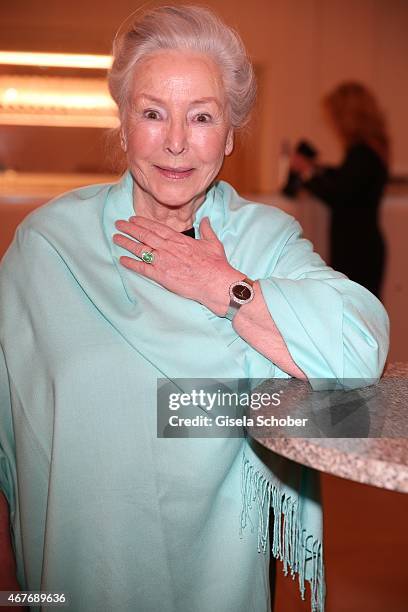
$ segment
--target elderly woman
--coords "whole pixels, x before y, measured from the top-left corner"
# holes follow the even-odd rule
[[[270,609],[268,523],[270,507],[274,514],[272,551],[299,579],[303,596],[305,580],[310,581],[312,608],[322,611],[324,595],[320,507],[308,486],[312,472],[271,454],[268,468],[244,438],[158,439],[156,429],[157,379],[328,378],[379,378],[387,352],[387,317],[379,301],[367,291],[325,265],[301,234],[297,221],[272,207],[253,204],[239,197],[232,187],[216,180],[224,158],[232,152],[235,131],[246,123],[254,98],[254,73],[238,36],[209,11],[195,7],[164,7],[146,13],[115,41],[109,84],[121,117],[121,142],[130,167],[119,183],[83,188],[63,196],[32,214],[21,224],[1,269],[1,342],[5,359],[1,366],[0,484],[9,505],[18,581],[23,589],[66,593],[72,612],[106,611],[181,612],[265,612]]]

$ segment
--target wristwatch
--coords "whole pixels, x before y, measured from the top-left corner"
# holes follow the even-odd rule
[[[225,317],[232,321],[232,320],[238,311],[242,306],[251,302],[254,298],[254,291],[253,287],[254,281],[246,277],[242,280],[236,281],[230,285],[229,289],[230,303]]]

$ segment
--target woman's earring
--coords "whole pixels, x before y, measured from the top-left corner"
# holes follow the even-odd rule
[[[127,150],[127,142],[126,138],[122,132],[121,131],[120,138],[120,144],[123,151],[126,152]]]

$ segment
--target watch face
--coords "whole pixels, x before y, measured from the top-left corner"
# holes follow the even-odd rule
[[[232,289],[233,296],[239,300],[247,301],[248,300],[252,297],[252,292],[249,288],[248,286],[241,284],[236,284]]]
[[[230,294],[231,302],[237,304],[242,305],[252,301],[254,295],[254,291],[251,284],[250,284],[245,280],[241,281],[234,282],[230,287]]]

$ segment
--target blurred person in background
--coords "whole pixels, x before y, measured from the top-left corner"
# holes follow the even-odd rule
[[[343,82],[324,98],[323,107],[327,120],[342,144],[344,155],[342,163],[335,167],[320,166],[317,162],[317,152],[309,143],[301,142],[292,156],[289,177],[282,193],[294,198],[302,187],[326,204],[331,209],[330,236],[330,265],[335,269],[344,273],[352,280],[366,287],[376,296],[380,297],[384,272],[386,249],[379,223],[379,208],[388,176],[390,146],[385,119],[375,97],[363,84],[356,82]]]

